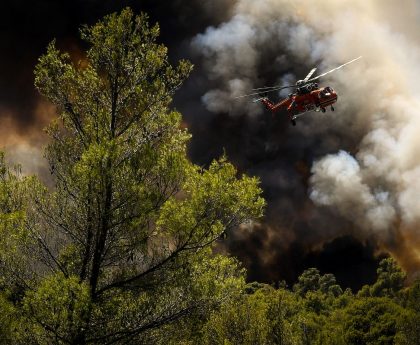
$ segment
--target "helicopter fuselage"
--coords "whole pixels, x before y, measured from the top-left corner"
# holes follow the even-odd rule
[[[261,101],[266,107],[266,108],[274,113],[276,113],[285,107],[291,120],[293,120],[300,115],[309,111],[320,111],[325,112],[327,106],[331,106],[337,101],[338,97],[335,91],[330,86],[308,90],[306,87],[305,90],[298,90],[294,93],[290,94],[288,98],[284,99],[279,102],[274,104],[267,98],[262,98]]]

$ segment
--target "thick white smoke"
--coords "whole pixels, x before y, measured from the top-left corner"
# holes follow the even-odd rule
[[[396,213],[391,201],[389,191],[382,190],[372,191],[369,185],[364,181],[361,168],[358,161],[354,157],[341,150],[338,154],[329,155],[323,158],[314,165],[312,169],[313,174],[311,181],[314,187],[310,195],[311,199],[320,205],[324,205],[336,208],[338,212],[349,217],[349,219],[354,221],[360,226],[378,231],[387,230],[395,217]]]
[[[313,137],[325,138],[327,146],[331,129],[353,143],[352,154],[341,151],[317,157],[311,171],[309,195],[315,204],[326,207],[356,224],[365,233],[376,236],[386,242],[393,233],[404,231],[401,238],[420,238],[420,86],[420,3],[416,0],[389,1],[379,0],[322,0],[237,0],[230,21],[215,28],[211,27],[193,40],[193,47],[204,55],[209,78],[219,82],[201,98],[209,111],[258,116],[262,111],[260,106],[234,97],[246,93],[253,87],[264,86],[267,82],[260,73],[269,63],[277,74],[270,82],[283,82],[286,74],[290,81],[290,72],[303,72],[297,78],[303,78],[310,67],[317,66],[318,73],[362,55],[363,59],[329,76],[321,83],[333,86],[339,94],[336,112],[325,115],[315,113],[302,119],[296,129],[308,145],[313,145]]]

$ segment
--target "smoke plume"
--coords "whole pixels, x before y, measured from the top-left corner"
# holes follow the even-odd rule
[[[196,66],[193,74],[176,96],[173,105],[181,111],[193,136],[189,149],[190,156],[195,163],[205,165],[225,151],[240,171],[260,177],[268,205],[265,218],[260,223],[233,231],[219,248],[239,257],[248,269],[250,280],[274,282],[285,278],[291,284],[306,267],[316,266],[325,272],[333,272],[344,286],[358,287],[372,281],[381,252],[392,253],[414,277],[420,266],[420,157],[417,153],[420,143],[419,89],[416,85],[420,75],[419,28],[420,6],[416,0],[389,1],[336,0],[211,0],[199,1],[175,0],[67,1],[42,0],[29,2],[5,1],[0,4],[2,52],[0,59],[0,146],[6,151],[10,161],[23,163],[24,171],[49,176],[41,151],[46,141],[42,131],[55,111],[42,100],[33,88],[33,70],[37,60],[52,39],[56,37],[59,48],[69,51],[76,60],[83,49],[78,37],[78,28],[83,24],[93,24],[104,15],[131,5],[135,12],[145,11],[161,25],[161,40],[169,47],[170,59],[190,58]],[[339,95],[335,113],[310,113],[300,118],[296,127],[291,127],[283,113],[273,117],[257,103],[233,97],[249,92],[251,88],[280,84],[289,85],[302,78],[314,67],[321,73],[360,55],[364,58],[322,79],[322,85],[331,85]],[[286,96],[288,91],[271,95],[273,100]]]
[[[391,252],[413,275],[420,270],[420,154],[420,90],[416,85],[420,75],[420,32],[418,24],[420,17],[420,4],[414,0],[404,0],[397,5],[392,1],[274,0],[237,0],[233,9],[231,19],[215,27],[209,27],[192,41],[193,50],[202,57],[210,87],[203,94],[202,101],[209,112],[233,118],[246,117],[248,135],[254,135],[254,142],[233,149],[233,156],[245,171],[261,176],[269,204],[264,233],[288,233],[283,241],[276,235],[269,235],[280,248],[292,238],[305,246],[315,247],[331,239],[349,234],[365,242],[373,240],[379,250]],[[264,118],[262,107],[245,99],[234,99],[239,95],[249,93],[250,89],[267,85],[290,83],[303,78],[314,65],[320,73],[361,55],[363,59],[322,79],[322,85],[331,85],[339,94],[336,113],[304,115],[294,129]],[[255,244],[263,249],[259,254],[267,261],[273,253],[267,253],[265,244]],[[257,132],[267,124],[271,127],[264,133]],[[258,147],[250,154],[251,144]]]

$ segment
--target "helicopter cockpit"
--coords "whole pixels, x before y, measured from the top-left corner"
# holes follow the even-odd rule
[[[334,91],[331,87],[328,86],[326,87],[321,91],[320,92],[319,94],[321,98],[323,98],[331,96]]]

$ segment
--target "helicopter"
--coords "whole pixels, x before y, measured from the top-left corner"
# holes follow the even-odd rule
[[[322,77],[362,58],[360,55],[359,57],[352,60],[311,79],[317,68],[313,68],[303,80],[298,80],[295,85],[282,86],[278,85],[269,87],[264,87],[252,89],[253,93],[234,97],[237,98],[259,96],[254,102],[260,102],[270,111],[274,114],[280,111],[281,109],[286,108],[289,119],[294,127],[296,124],[296,119],[306,113],[312,111],[321,112],[325,113],[327,108],[330,107],[331,111],[335,111],[333,104],[337,102],[338,96],[331,86],[320,87],[316,81]],[[289,88],[295,88],[294,92],[289,94],[288,97],[282,100],[277,103],[273,103],[266,95],[271,92],[276,92]]]

